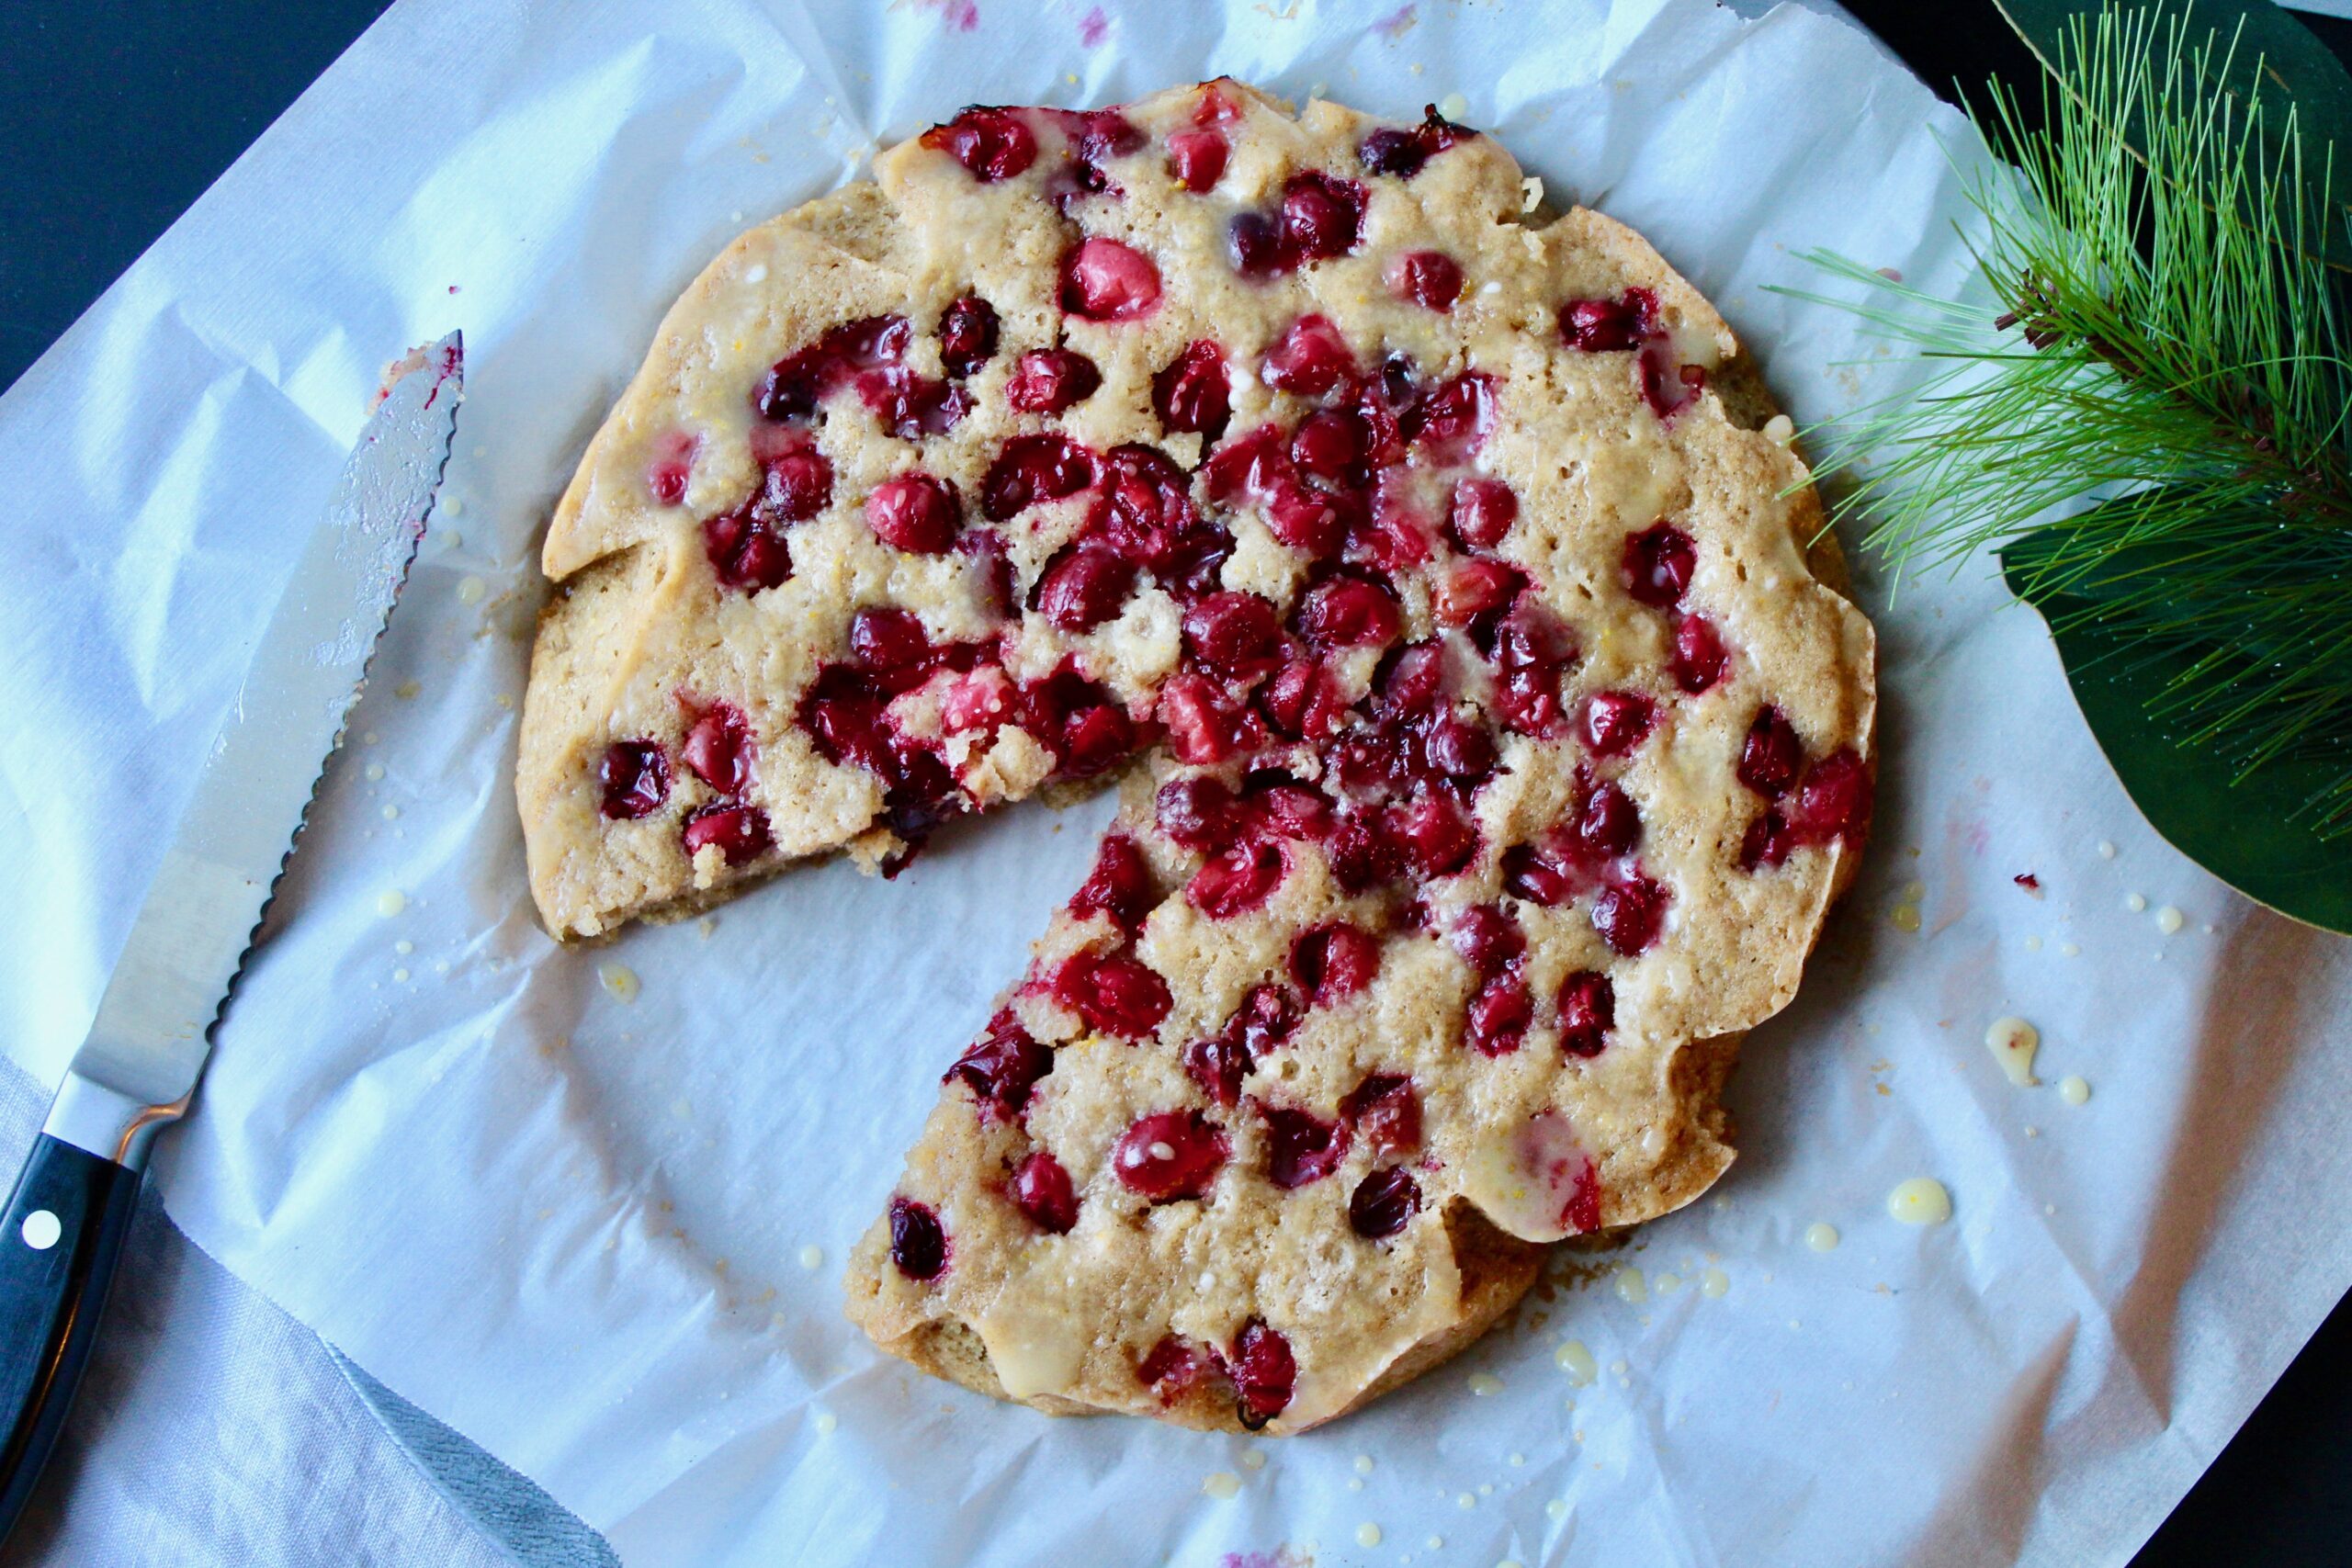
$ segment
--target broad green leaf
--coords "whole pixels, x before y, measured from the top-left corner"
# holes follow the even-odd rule
[[[2248,897],[2287,916],[2327,930],[2352,934],[2352,835],[2324,840],[2301,808],[2326,783],[2325,771],[2312,762],[2273,761],[2235,784],[2231,767],[2209,749],[2181,744],[2150,712],[2188,661],[2174,651],[2151,653],[2143,641],[2120,639],[2078,614],[2095,602],[2065,595],[2047,595],[2033,606],[2049,621],[2075,697],[2098,744],[2133,802],[2159,834],[2201,866]],[[2032,534],[2002,550],[2005,581],[2021,599],[2027,598]]]

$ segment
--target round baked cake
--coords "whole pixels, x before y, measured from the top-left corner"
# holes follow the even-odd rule
[[[1320,101],[1298,113],[1222,80],[1102,111],[975,107],[880,156],[875,176],[746,232],[691,286],[585,457],[549,527],[543,564],[557,587],[534,653],[517,784],[535,897],[558,936],[589,936],[724,898],[791,860],[846,849],[887,874],[941,821],[1052,789],[1120,781],[1120,810],[1094,866],[969,1049],[941,1052],[942,1097],[849,1269],[849,1313],[879,1346],[940,1375],[1053,1412],[1122,1411],[1202,1427],[1298,1431],[1436,1364],[1510,1308],[1555,1240],[1648,1220],[1701,1194],[1733,1157],[1719,1095],[1741,1032],[1783,1007],[1865,835],[1873,786],[1871,628],[1823,578],[1816,498],[1719,315],[1634,232],[1591,210],[1550,217],[1501,147],[1438,116],[1396,127]]]

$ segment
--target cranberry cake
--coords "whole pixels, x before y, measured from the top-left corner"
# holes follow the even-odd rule
[[[1396,127],[1318,101],[1300,114],[1224,80],[1100,111],[972,107],[880,157],[876,175],[743,234],[690,288],[587,454],[549,528],[543,562],[557,587],[534,653],[517,783],[535,897],[558,936],[590,936],[722,898],[793,859],[844,849],[888,874],[943,820],[1050,789],[1118,782],[1121,809],[1093,866],[944,1089],[849,1274],[850,1314],[881,1347],[940,1375],[1053,1412],[1127,1411],[1204,1427],[1302,1430],[1438,1362],[1510,1308],[1556,1239],[1645,1221],[1693,1199],[1732,1159],[1718,1094],[1742,1032],[1783,1007],[1866,829],[1873,783],[1871,629],[1808,561],[1821,511],[1717,313],[1635,233],[1590,210],[1538,219],[1517,164],[1491,140],[1437,117]]]

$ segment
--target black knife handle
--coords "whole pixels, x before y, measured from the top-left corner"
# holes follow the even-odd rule
[[[142,1174],[44,1133],[38,1136],[0,1222],[0,1538],[13,1528],[54,1444],[96,1339],[99,1316],[136,1209]]]

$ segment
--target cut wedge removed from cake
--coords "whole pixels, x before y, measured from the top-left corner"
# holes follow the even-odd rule
[[[590,936],[729,897],[791,860],[844,849],[887,873],[944,820],[1059,786],[1120,780],[1121,810],[1091,871],[969,1049],[941,1051],[942,1097],[849,1271],[850,1314],[881,1347],[940,1375],[1053,1412],[1126,1411],[1207,1427],[1300,1430],[1436,1364],[1512,1306],[1555,1240],[1645,1221],[1702,1193],[1733,1157],[1718,1096],[1742,1032],[1783,1007],[1866,833],[1874,781],[1871,629],[1834,590],[1817,502],[1724,321],[1637,234],[1593,211],[1531,216],[1519,167],[1492,140],[1438,118],[1396,127],[1318,101],[1298,114],[1223,80],[1099,111],[973,107],[880,157],[876,176],[745,233],[686,291],[561,499],[543,558],[557,588],[535,650],[517,782],[535,897],[558,936]]]

